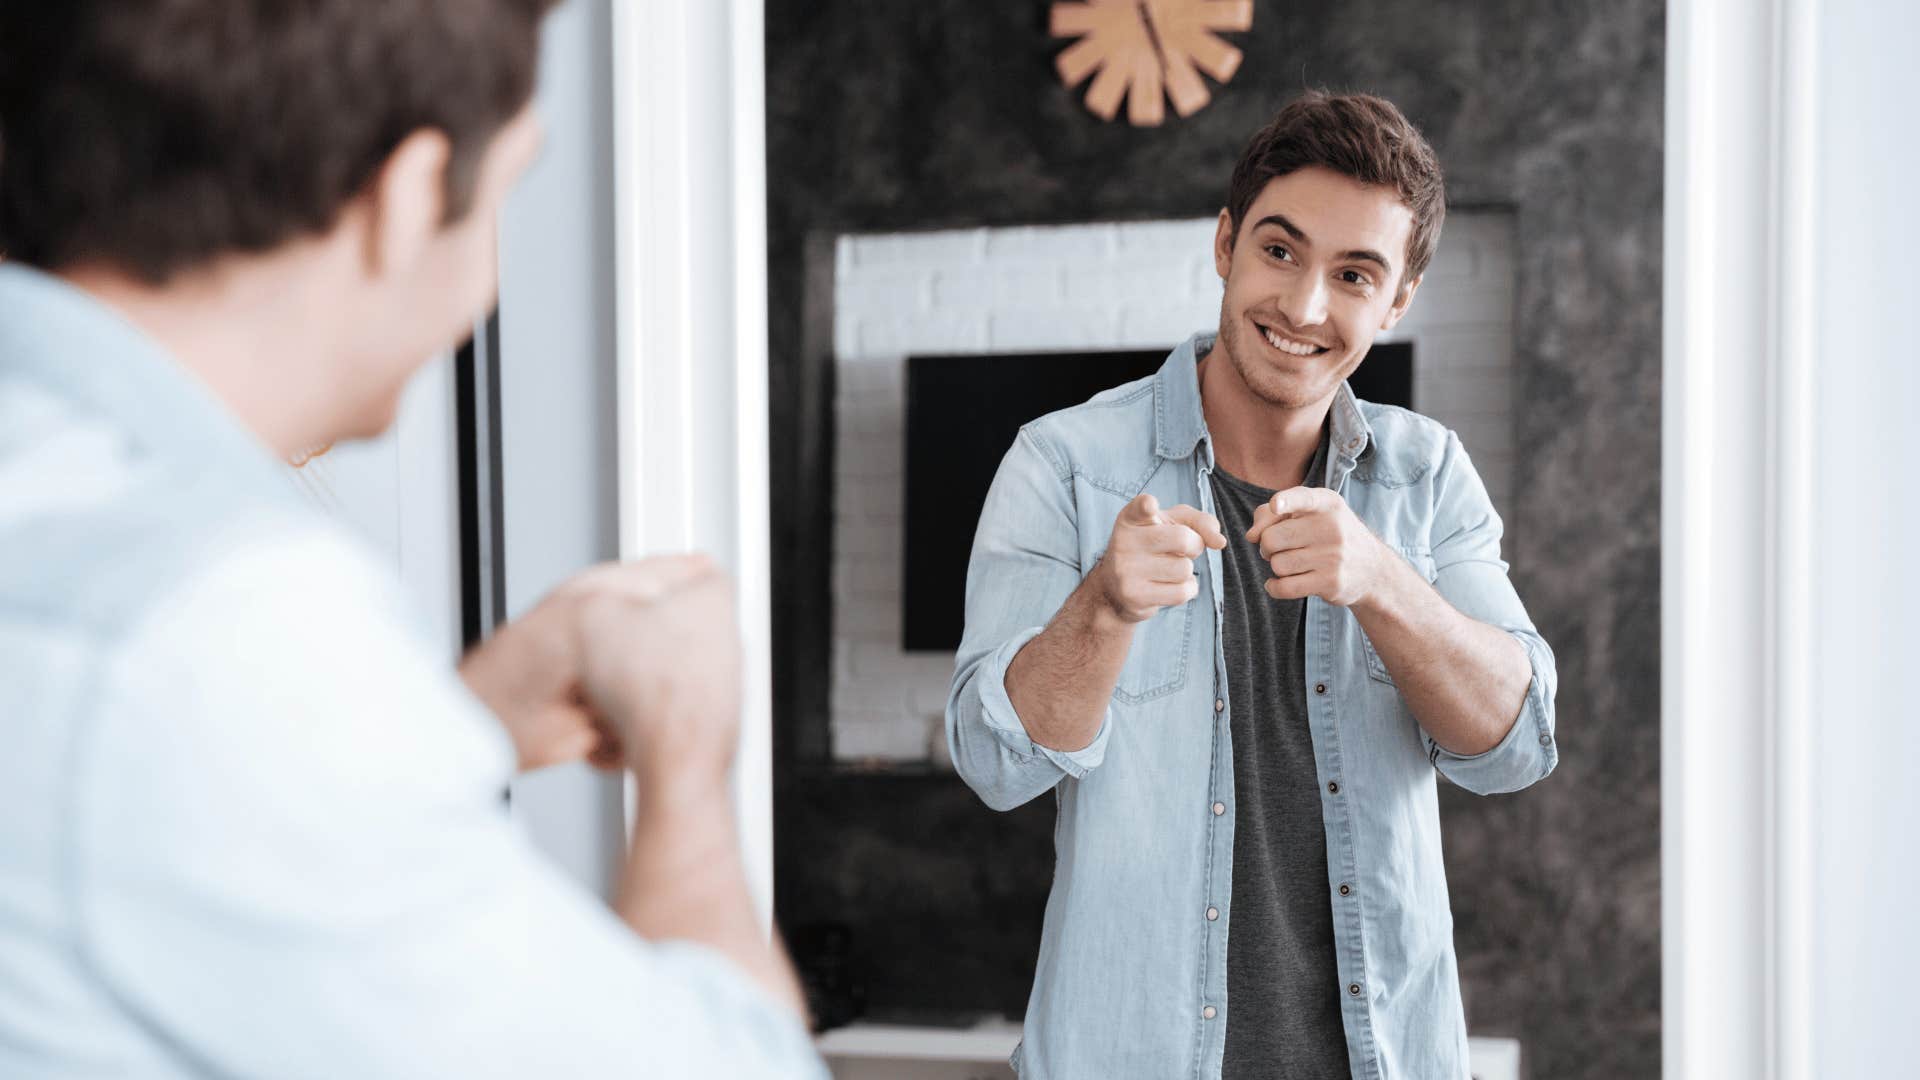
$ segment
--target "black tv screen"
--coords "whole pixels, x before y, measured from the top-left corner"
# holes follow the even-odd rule
[[[965,577],[978,517],[995,472],[1022,424],[1050,412],[1081,403],[1103,390],[1152,374],[1167,360],[1167,351],[1147,351],[910,357],[906,389],[905,528],[903,562],[903,648],[910,651],[952,651],[959,646],[963,626]],[[1350,380],[1357,395],[1366,400],[1412,407],[1412,353],[1410,343],[1377,344]]]

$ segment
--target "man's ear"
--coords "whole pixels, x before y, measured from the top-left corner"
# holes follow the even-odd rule
[[[363,196],[367,217],[365,265],[369,274],[378,278],[391,275],[417,261],[441,227],[445,214],[446,180],[451,148],[448,138],[437,130],[420,128],[402,140],[384,162]]]
[[[1235,239],[1231,217],[1228,210],[1223,208],[1219,214],[1214,251],[1217,275],[1224,281],[1228,279]]]
[[[1390,330],[1402,319],[1412,303],[1415,293],[1424,277],[1424,273],[1407,283],[1388,310],[1381,324],[1380,330]]]

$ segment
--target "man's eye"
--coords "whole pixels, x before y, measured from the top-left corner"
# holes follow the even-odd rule
[[[1349,284],[1364,285],[1370,284],[1369,280],[1364,273],[1354,270],[1349,270],[1341,272],[1341,280]]]
[[[1270,257],[1277,259],[1282,259],[1291,260],[1291,254],[1286,248],[1275,245],[1269,245],[1266,250]]]

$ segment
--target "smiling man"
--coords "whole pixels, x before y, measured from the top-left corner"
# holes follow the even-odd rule
[[[990,806],[1006,810],[1052,790],[1058,802],[1057,865],[1022,1045],[1013,1059],[1022,1076],[1466,1078],[1469,1070],[1437,816],[1436,774],[1482,795],[1525,788],[1554,768],[1554,661],[1511,586],[1499,551],[1502,524],[1457,437],[1425,416],[1356,399],[1345,380],[1411,305],[1441,234],[1445,188],[1433,150],[1393,105],[1375,97],[1311,94],[1289,105],[1247,145],[1232,177],[1212,254],[1225,285],[1218,331],[1182,343],[1157,373],[1025,426],[1001,466],[982,512],[968,578],[965,630],[946,718],[956,768]]]

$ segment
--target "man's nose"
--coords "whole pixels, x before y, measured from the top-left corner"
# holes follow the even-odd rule
[[[1328,308],[1328,293],[1324,282],[1314,275],[1300,275],[1300,280],[1293,283],[1281,300],[1282,311],[1294,326],[1304,328],[1321,325],[1326,321]]]

